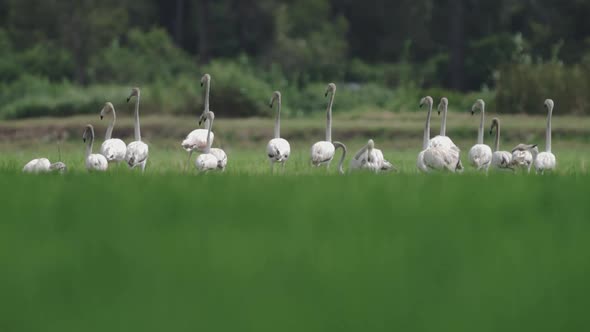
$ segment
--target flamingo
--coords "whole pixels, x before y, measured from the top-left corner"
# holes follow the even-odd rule
[[[134,87],[130,95],[127,99],[127,103],[134,97],[136,97],[135,108],[135,121],[134,126],[135,136],[135,140],[127,145],[127,149],[125,159],[129,167],[133,169],[134,167],[140,166],[142,170],[142,173],[145,172],[145,169],[149,154],[149,149],[148,145],[142,142],[141,138],[139,116],[140,89],[138,87]]]
[[[363,169],[367,169],[373,171],[377,173],[381,171],[387,171],[395,168],[393,166],[389,161],[385,160],[382,151],[374,147],[374,142],[371,138],[364,147],[360,149],[351,161],[350,166],[350,170]]]
[[[443,114],[443,118],[441,124],[440,134],[430,140],[429,147],[433,147],[436,148],[441,147],[447,150],[451,150],[455,152],[448,151],[448,153],[455,154],[458,156],[452,156],[452,159],[457,159],[458,163],[455,170],[458,171],[463,171],[463,166],[460,159],[460,150],[448,136],[446,136],[446,128],[448,109],[448,100],[446,97],[442,97],[440,102],[438,106],[438,114],[440,115],[442,109]]]
[[[512,164],[512,154],[507,151],[500,151],[500,134],[501,130],[500,121],[498,118],[492,118],[492,124],[490,130],[490,135],[492,135],[495,128],[496,130],[496,134],[495,138],[494,151],[492,155],[491,166],[498,169],[506,169],[513,170],[511,166]]]
[[[275,101],[277,102],[277,111],[275,120],[274,133],[274,138],[269,141],[267,145],[267,153],[271,166],[271,173],[273,170],[275,163],[280,163],[284,169],[285,164],[289,157],[291,151],[289,142],[286,140],[280,137],[280,116],[282,104],[282,99],[280,91],[275,91],[272,96],[270,103],[271,110]]]
[[[483,170],[487,171],[491,163],[492,159],[492,152],[491,148],[483,143],[484,139],[485,108],[485,103],[482,99],[478,99],[475,103],[472,108],[472,116],[478,108],[481,112],[480,124],[478,129],[477,144],[473,146],[470,150],[468,155],[471,165],[479,170]]]
[[[181,144],[184,149],[189,153],[189,164],[194,149],[203,152],[207,148],[208,130],[206,129],[195,129],[186,136],[185,140]],[[206,114],[209,110],[209,102],[210,88],[211,76],[206,73],[201,79],[201,87],[205,86],[204,97],[204,110],[201,116],[200,115],[199,126],[205,119],[205,128],[207,128],[208,124],[206,120]],[[211,143],[214,139],[214,133],[210,132],[211,139]]]
[[[546,150],[542,152],[537,155],[534,161],[534,166],[537,173],[543,173],[548,170],[549,171],[553,171],[556,167],[556,158],[551,149],[552,142],[551,137],[551,128],[552,114],[554,107],[554,101],[550,99],[547,99],[544,104],[545,107],[548,113],[547,115],[546,138]]]
[[[120,162],[124,160],[126,155],[127,147],[123,141],[119,139],[115,139],[111,138],[114,126],[116,122],[116,113],[113,105],[111,102],[107,102],[104,106],[100,113],[100,118],[101,120],[110,113],[112,113],[113,117],[111,122],[107,128],[105,136],[105,140],[102,144],[100,150],[100,154],[106,157],[107,161],[112,162]]]
[[[434,145],[430,137],[430,124],[433,105],[433,100],[431,96],[423,97],[420,103],[421,109],[424,105],[428,106],[428,112],[424,131],[423,142],[423,149],[419,154],[417,160],[417,168],[423,172],[429,172],[432,170],[447,170],[454,172],[457,170],[460,163],[459,154],[457,151],[449,146],[439,145]]]
[[[536,144],[520,144],[513,148],[512,153],[512,157],[511,166],[522,169],[526,169],[529,173],[535,159],[538,154],[538,148]]]
[[[204,152],[196,158],[195,164],[198,170],[202,172],[219,169],[219,160],[214,154],[210,153],[212,141],[211,140],[211,135],[207,135],[207,139],[206,141],[207,145]],[[204,115],[207,121],[208,133],[210,134],[211,132],[213,121],[215,117],[214,112],[209,111]]]
[[[94,140],[95,138],[93,125],[88,124],[85,128],[83,135],[83,141],[86,142],[88,141],[86,151],[85,165],[87,170],[92,171],[106,171],[108,168],[108,162],[106,158],[101,154],[92,154]]]
[[[23,172],[28,173],[44,173],[48,172],[57,171],[61,173],[67,171],[67,166],[62,162],[51,163],[47,158],[40,158],[38,159],[34,159],[27,163],[23,168]]]
[[[326,98],[330,94],[330,98],[327,109],[326,136],[326,140],[317,142],[311,147],[311,161],[314,166],[326,165],[328,167],[333,159],[337,148],[341,148],[343,151],[341,159],[338,168],[340,173],[344,175],[343,165],[347,150],[345,145],[340,142],[332,142],[331,130],[332,124],[332,108],[336,91],[336,86],[334,83],[330,83],[325,94]]]

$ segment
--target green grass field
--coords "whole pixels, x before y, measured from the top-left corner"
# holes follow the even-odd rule
[[[53,141],[5,141],[0,144],[0,198],[2,215],[0,223],[0,331],[448,331],[583,331],[590,323],[586,310],[590,303],[587,277],[590,272],[590,207],[587,196],[590,179],[586,169],[588,149],[582,139],[554,140],[559,171],[542,176],[500,173],[478,174],[470,170],[460,175],[438,174],[423,176],[414,171],[419,138],[388,141],[385,134],[377,142],[389,160],[401,168],[400,173],[338,175],[333,164],[331,171],[310,168],[307,161],[310,141],[293,140],[293,155],[284,173],[270,176],[263,143],[225,139],[223,143],[230,159],[226,173],[198,175],[194,169],[185,170],[186,156],[175,140],[153,139],[146,175],[117,166],[105,174],[87,174],[83,167],[84,144],[76,136],[62,145],[62,158],[71,169],[67,174],[25,175],[19,172],[25,162],[39,155],[57,159],[57,150]],[[345,140],[352,152],[359,148],[365,140],[356,138]],[[459,146],[467,152],[472,140],[460,139]]]

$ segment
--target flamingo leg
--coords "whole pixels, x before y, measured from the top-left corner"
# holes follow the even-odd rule
[[[187,166],[185,170],[186,171],[188,171],[190,167],[190,162],[193,151],[194,150],[190,150],[189,153],[187,162]]]

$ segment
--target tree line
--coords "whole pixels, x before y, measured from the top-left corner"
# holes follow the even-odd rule
[[[366,0],[362,1],[344,0],[153,0],[139,1],[125,0],[0,0],[0,28],[14,51],[20,51],[43,45],[72,62],[71,68],[61,75],[84,85],[91,80],[88,70],[94,57],[115,40],[125,45],[128,31],[133,28],[144,30],[157,26],[164,28],[178,47],[202,64],[216,58],[228,58],[244,55],[253,58],[256,65],[265,67],[278,66],[292,78],[304,82],[339,76],[353,76],[344,69],[353,61],[371,65],[403,62],[430,68],[431,76],[424,74],[419,84],[429,86],[440,86],[460,90],[478,90],[484,84],[493,84],[493,72],[503,64],[515,61],[515,52],[527,53],[534,60],[549,60],[556,57],[565,63],[578,63],[586,56],[590,37],[590,21],[585,17],[590,10],[590,1],[514,0]],[[517,37],[522,39],[522,44],[514,43]]]

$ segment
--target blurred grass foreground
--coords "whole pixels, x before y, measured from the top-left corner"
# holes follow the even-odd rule
[[[209,176],[205,177],[120,175],[110,174],[31,177],[2,174],[0,178],[2,185],[2,216],[0,224],[0,330],[5,331],[336,331],[583,331],[588,323],[590,248],[587,241],[589,208],[584,194],[590,180],[587,176],[561,177],[398,176],[393,182],[366,175],[343,177],[336,176],[278,177]]]

